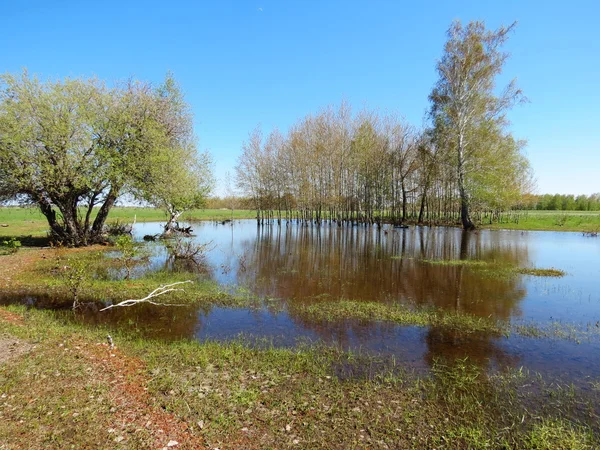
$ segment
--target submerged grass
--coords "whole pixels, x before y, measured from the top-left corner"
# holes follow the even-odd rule
[[[468,267],[480,274],[489,277],[497,277],[506,278],[518,275],[527,275],[541,277],[562,277],[566,275],[566,272],[553,268],[546,269],[540,268],[516,267],[502,262],[466,259],[453,259],[449,260],[441,259],[434,260],[424,259],[420,261],[425,264],[440,266],[459,267]]]
[[[179,341],[170,344],[116,333],[113,337],[119,351],[107,359],[124,363],[132,358],[141,362],[133,378],[148,395],[147,410],[163,411],[186,425],[190,438],[201,438],[209,448],[233,449],[302,448],[320,449],[374,448],[431,448],[592,449],[600,445],[597,410],[600,393],[552,383],[518,368],[490,375],[467,360],[433,361],[429,375],[386,372],[372,378],[342,379],[336,375],[335,366],[352,363],[357,355],[326,347],[304,346],[291,349],[249,345],[242,341],[224,343]],[[128,404],[118,404],[111,392],[118,384],[105,377],[95,377],[98,362],[78,357],[77,347],[85,349],[105,340],[102,329],[91,330],[68,321],[67,315],[12,307],[10,311],[24,315],[24,327],[0,321],[0,331],[37,344],[31,356],[13,360],[0,367],[0,440],[9,447],[46,448],[84,447],[115,448],[119,436],[122,444],[135,449],[149,446],[152,437],[144,427],[137,427]],[[189,442],[180,441],[180,449]]]
[[[308,305],[302,304],[293,307],[301,312],[319,320],[333,321],[347,319],[388,321],[402,325],[427,326],[450,328],[466,334],[476,332],[489,332],[501,334],[507,334],[507,327],[500,322],[493,319],[455,312],[448,312],[431,309],[412,309],[404,305],[395,304],[391,305],[381,303],[344,300],[333,302],[321,302]]]
[[[487,317],[474,316],[468,313],[430,309],[411,308],[406,305],[344,300],[337,301],[321,301],[310,304],[300,304],[291,306],[295,311],[308,316],[312,319],[330,322],[345,320],[385,321],[404,326],[435,327],[449,329],[465,335],[473,333],[490,333],[495,335],[508,337],[513,333],[523,337],[557,339],[580,343],[584,341],[596,341],[600,335],[600,328],[598,324],[577,325],[568,323],[554,322],[544,325],[536,323],[512,324]]]
[[[423,259],[422,262],[427,264],[445,266],[484,266],[489,264],[488,262],[481,260],[473,260],[465,259],[455,260],[457,259],[451,260],[435,260]]]
[[[555,321],[542,325],[536,323],[528,324],[517,324],[513,325],[513,331],[522,336],[536,338],[544,338],[566,340],[578,343],[585,341],[596,341],[600,335],[600,328],[598,322],[585,324],[574,324]]]
[[[562,277],[566,274],[564,271],[552,268],[548,269],[532,268],[519,268],[515,269],[517,273],[521,274],[542,277]]]

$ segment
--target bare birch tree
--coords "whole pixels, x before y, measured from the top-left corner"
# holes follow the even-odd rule
[[[514,103],[524,99],[514,80],[508,85],[500,95],[495,94],[495,79],[502,71],[508,55],[500,50],[515,24],[492,31],[487,30],[483,22],[471,22],[465,27],[458,21],[454,21],[450,27],[442,58],[438,61],[437,68],[439,78],[430,96],[432,104],[431,115],[439,125],[443,124],[451,134],[456,160],[456,173],[460,200],[461,221],[465,229],[475,228],[470,212],[472,193],[469,189],[469,180],[474,172],[480,169],[477,159],[481,155],[482,147],[486,144],[476,135],[483,130],[493,128],[500,129],[505,123],[505,113]]]

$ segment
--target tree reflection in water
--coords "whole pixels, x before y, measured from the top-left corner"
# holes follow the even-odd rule
[[[520,278],[484,276],[466,265],[425,264],[422,260],[462,260],[475,259],[524,266],[528,261],[527,248],[493,234],[482,235],[455,229],[425,227],[379,230],[375,227],[340,228],[336,226],[267,226],[259,228],[257,239],[244,242],[247,271],[238,274],[238,279],[260,296],[288,299],[290,303],[333,301],[341,298],[362,301],[409,304],[415,307],[429,307],[504,320],[520,315],[519,303],[526,295]],[[424,339],[428,349],[424,358],[429,363],[438,358],[450,359],[467,357],[483,365],[492,360],[501,365],[515,363],[497,344],[498,335],[464,335],[453,330],[429,328]],[[397,327],[389,323],[346,321],[324,324],[289,307],[289,314],[297,324],[315,332],[327,341],[335,340],[345,347],[368,336],[385,346],[386,338],[398,333]]]

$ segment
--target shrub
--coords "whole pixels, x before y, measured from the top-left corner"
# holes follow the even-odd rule
[[[207,243],[197,243],[189,239],[178,238],[173,241],[166,244],[169,250],[171,255],[174,259],[183,259],[192,260],[199,262],[204,258],[206,253],[214,248],[212,241]]]
[[[22,246],[21,242],[13,237],[7,240],[2,241],[2,246],[5,254],[12,254],[17,253],[21,246]]]
[[[135,258],[138,253],[134,242],[131,236],[127,234],[123,234],[116,239],[115,244],[121,254],[119,258],[126,272],[125,279],[130,279],[132,270],[135,263]]]
[[[132,225],[118,220],[111,223],[106,224],[104,229],[106,233],[110,236],[114,236],[131,235],[133,227]]]

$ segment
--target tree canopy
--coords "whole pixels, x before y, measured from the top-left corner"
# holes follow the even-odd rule
[[[67,79],[55,81],[42,81],[24,72],[19,75],[4,74],[0,79],[0,198],[36,203],[49,222],[52,238],[66,245],[79,246],[98,242],[102,237],[103,226],[109,211],[119,196],[126,191],[144,199],[156,179],[157,166],[167,172],[175,167],[193,170],[193,165],[187,166],[179,163],[183,155],[193,160],[195,151],[190,116],[187,106],[175,88],[172,77],[168,76],[164,84],[156,89],[147,83],[132,80],[109,87],[97,79]]]
[[[474,202],[487,201],[521,191],[520,183],[527,183],[528,164],[518,151],[522,143],[516,142],[506,130],[507,121],[505,113],[512,105],[525,99],[513,80],[498,96],[495,91],[496,77],[501,73],[508,54],[500,51],[515,24],[492,31],[486,29],[483,22],[470,22],[466,27],[456,20],[449,28],[443,56],[437,63],[438,80],[431,93],[431,114],[436,132],[441,138],[453,156],[458,188],[461,202],[461,220],[466,229],[474,228],[470,211]]]
[[[449,28],[443,54],[436,67],[439,77],[430,94],[429,127],[420,130],[403,121],[398,114],[365,109],[355,116],[346,102],[337,110],[330,107],[301,119],[283,135],[277,129],[266,136],[257,128],[243,146],[237,167],[238,185],[255,203],[259,222],[270,219],[293,218],[320,223],[324,217],[339,223],[380,223],[384,220],[397,224],[410,219],[420,222],[455,224],[459,220],[465,229],[473,229],[484,213],[491,217],[518,204],[533,187],[532,175],[528,160],[521,152],[525,142],[515,139],[509,131],[506,111],[516,103],[526,100],[514,81],[498,93],[496,81],[509,55],[501,50],[515,24],[490,31],[483,22],[472,22],[464,26],[457,20]]]

